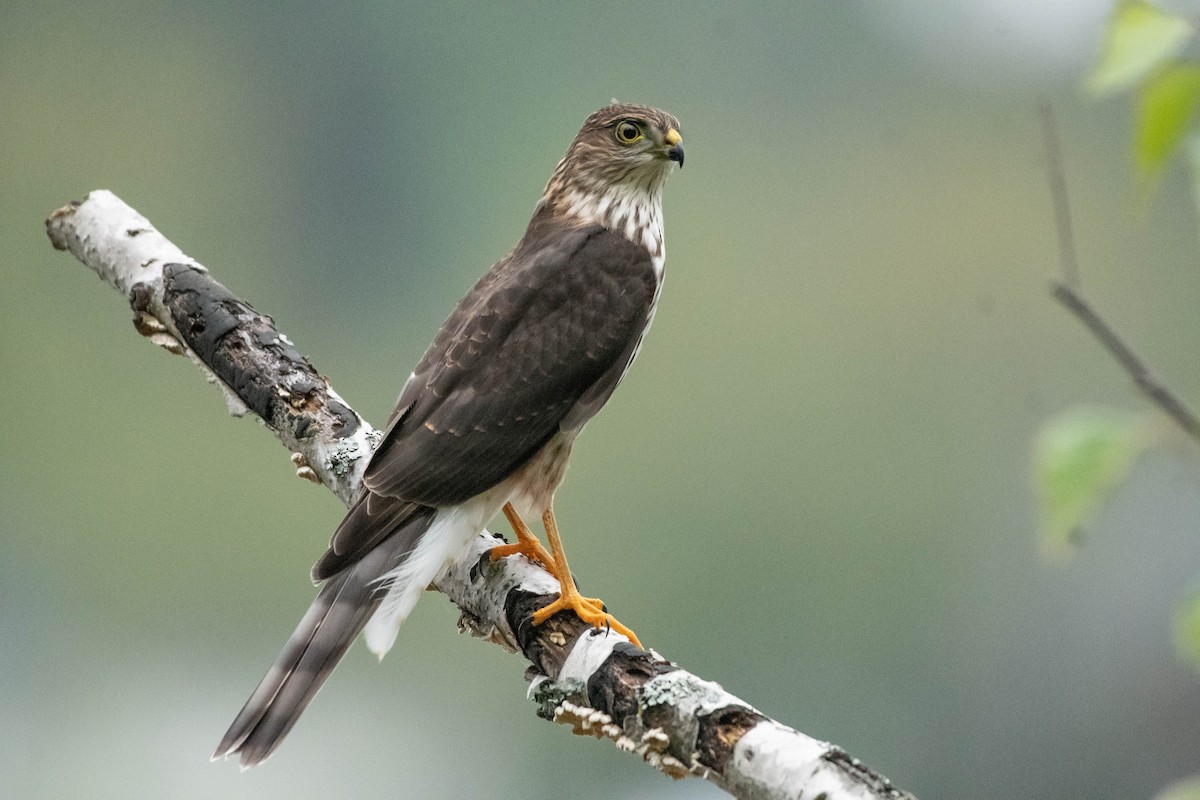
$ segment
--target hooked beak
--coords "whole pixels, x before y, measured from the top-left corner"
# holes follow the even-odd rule
[[[664,137],[664,142],[668,147],[666,153],[668,159],[677,162],[681,168],[684,163],[684,149],[682,145],[682,136],[675,128],[669,129]]]

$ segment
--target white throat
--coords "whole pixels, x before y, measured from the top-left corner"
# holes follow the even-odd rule
[[[665,261],[665,251],[661,199],[661,183],[650,190],[644,186],[625,184],[612,184],[599,191],[583,191],[573,186],[564,193],[562,211],[588,224],[599,224],[622,235],[633,243],[643,245],[651,255],[654,269],[660,279]]]

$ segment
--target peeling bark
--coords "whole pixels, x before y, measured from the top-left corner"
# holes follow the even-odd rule
[[[543,717],[571,726],[576,734],[606,738],[673,778],[698,775],[745,800],[872,798],[912,798],[837,747],[802,734],[771,719],[724,690],[609,631],[594,630],[570,613],[560,613],[534,628],[531,614],[557,596],[557,581],[539,566],[517,557],[491,562],[486,553],[497,541],[485,531],[435,586],[461,609],[460,629],[522,654],[528,661],[529,695]],[[53,247],[70,252],[130,300],[136,330],[170,352],[186,356],[224,390],[231,414],[256,413],[289,449],[299,476],[324,484],[348,504],[358,488],[367,459],[380,434],[347,405],[272,321],[229,292],[129,206],[107,191],[93,191],[86,200],[59,209],[45,222]]]

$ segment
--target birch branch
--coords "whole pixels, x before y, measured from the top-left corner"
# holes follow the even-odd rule
[[[543,718],[570,725],[574,733],[608,739],[675,779],[695,774],[746,800],[912,798],[840,748],[779,724],[714,683],[700,678],[611,632],[594,630],[571,614],[559,614],[534,628],[531,614],[556,596],[558,583],[548,572],[520,557],[491,562],[486,555],[497,539],[485,532],[435,586],[460,608],[459,629],[522,654],[528,661],[529,695]],[[223,390],[231,414],[255,413],[291,452],[298,475],[326,486],[348,505],[380,435],[339,396],[271,320],[228,291],[134,210],[110,192],[99,190],[53,213],[45,223],[54,248],[68,251],[130,301],[136,330],[167,351],[186,356]]]

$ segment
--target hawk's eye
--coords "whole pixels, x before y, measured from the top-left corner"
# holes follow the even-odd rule
[[[616,140],[623,144],[631,144],[636,142],[643,138],[643,134],[641,129],[636,123],[626,120],[618,123],[615,128],[614,133]]]

